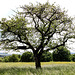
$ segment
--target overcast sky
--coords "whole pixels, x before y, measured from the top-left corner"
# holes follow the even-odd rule
[[[38,2],[43,3],[47,2],[47,0],[1,0],[0,3],[0,19],[4,17],[7,17],[12,15],[13,13],[12,9],[13,10],[15,10],[21,5],[32,3],[36,4],[34,3]],[[59,5],[60,5],[61,8],[66,8],[64,9],[68,10],[68,15],[74,17],[75,15],[75,0],[48,0],[50,3],[51,4],[55,2],[57,2],[54,4]]]
[[[22,5],[31,3],[35,4],[37,2],[44,3],[48,1],[46,0],[0,0],[0,19],[3,18],[10,16],[13,14],[14,14],[12,10],[17,10],[15,9],[19,8],[20,5]],[[55,2],[55,5],[61,5],[59,6],[63,9],[64,8],[66,8],[64,9],[68,11],[67,14],[72,17],[75,17],[75,0],[48,0],[50,3],[51,4]],[[75,46],[75,42],[73,45],[72,43],[72,47],[74,47]],[[72,51],[71,50],[71,52],[72,52]],[[74,50],[74,52],[75,52],[75,51]]]

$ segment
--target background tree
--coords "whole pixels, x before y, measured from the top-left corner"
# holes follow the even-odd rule
[[[75,54],[72,54],[71,56],[71,60],[75,62]]]
[[[49,2],[44,3],[46,4],[42,4],[38,3],[37,5],[29,4],[31,5],[25,5],[21,7],[23,10],[23,12],[18,12],[17,16],[15,16],[11,18],[9,19],[11,20],[3,19],[0,21],[0,29],[2,30],[1,34],[2,32],[2,36],[1,43],[6,46],[2,48],[4,48],[8,49],[7,48],[11,49],[10,48],[18,50],[16,49],[22,49],[26,50],[27,49],[31,49],[33,52],[35,60],[35,64],[36,68],[41,68],[40,58],[42,54],[44,51],[45,50],[47,51],[52,50],[60,46],[64,46],[67,41],[68,40],[75,37],[75,33],[74,29],[75,29],[74,25],[72,23],[72,18],[67,15],[65,11],[66,10],[61,10],[59,6],[55,6],[54,4],[49,4]]]
[[[53,56],[53,61],[70,61],[70,57],[71,55],[69,50],[66,50],[68,49],[62,46],[60,47],[58,47],[54,52],[53,50],[52,58]]]
[[[22,54],[21,59],[22,62],[30,62],[34,61],[33,57],[33,53],[31,52],[26,52]]]
[[[9,57],[9,62],[19,62],[20,60],[19,55],[13,54],[10,56]]]
[[[47,62],[52,61],[52,54],[49,52],[44,51],[42,54],[41,58],[40,59],[41,62]]]
[[[9,56],[5,56],[4,58],[3,56],[3,62],[9,62]]]
[[[5,56],[3,59],[4,62],[19,62],[20,60],[20,55],[14,54],[13,54],[9,56]]]

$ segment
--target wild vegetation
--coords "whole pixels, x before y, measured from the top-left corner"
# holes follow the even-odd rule
[[[68,48],[66,48],[62,46],[57,49],[53,51],[53,53],[48,52],[44,51],[44,52],[41,56],[41,57],[40,61],[43,62],[57,61],[61,61],[64,62],[62,61],[66,62],[65,61],[69,62],[70,61],[74,61],[75,63],[75,54],[70,54],[70,51],[66,49]],[[0,60],[0,62],[34,62],[35,61],[34,58],[33,53],[29,51],[26,52],[21,55],[13,54],[10,56],[1,57]]]
[[[21,55],[12,54],[11,56],[7,56],[2,58],[0,58],[0,75],[75,75],[75,54],[70,54],[70,53],[66,48],[66,43],[69,39],[74,38],[75,38],[75,25],[73,25],[73,18],[69,17],[66,13],[67,12],[59,7],[61,6],[56,6],[53,4],[49,4],[49,2],[44,3],[46,4],[36,3],[38,4],[34,5],[31,3],[30,5],[26,5],[19,7],[23,10],[22,12],[18,11],[15,13],[17,14],[12,17],[9,18],[11,19],[2,18],[2,20],[0,22],[1,37],[0,42],[1,48],[3,45],[3,49],[10,50],[10,49],[17,50],[22,49],[26,50],[30,49],[32,51],[30,52],[26,52]],[[54,50],[53,53],[48,52],[51,50]],[[61,62],[52,62],[54,61],[63,61]],[[67,61],[69,62],[64,62]],[[42,69],[41,67],[42,65]]]
[[[59,7],[61,6],[56,6],[53,4],[49,4],[49,2],[47,2],[43,4],[39,3],[35,4],[37,5],[29,4],[31,5],[26,5],[19,7],[24,11],[20,12],[21,11],[15,13],[17,14],[15,15],[9,19],[3,18],[2,19],[0,22],[0,26],[1,34],[0,44],[3,45],[3,49],[16,49],[14,50],[22,49],[27,50],[25,49],[30,49],[32,50],[35,62],[36,69],[37,68],[41,68],[41,64],[40,62],[41,56],[45,50],[46,51],[53,50],[61,46],[65,46],[65,44],[69,39],[74,38],[75,38],[75,25],[73,25],[73,18],[69,17],[66,13],[67,12]]]
[[[26,63],[0,63],[0,74],[3,75],[75,75],[75,63],[71,62],[44,62],[40,63],[42,64],[42,69],[37,69],[36,71],[35,67],[35,63],[31,62],[30,63],[28,62]]]

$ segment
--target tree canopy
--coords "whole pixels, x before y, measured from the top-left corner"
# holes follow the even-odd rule
[[[0,28],[2,31],[1,30],[2,35],[1,44],[5,44],[5,47],[3,48],[7,48],[11,49],[10,48],[18,50],[16,49],[22,49],[26,50],[27,49],[31,49],[33,52],[35,60],[36,68],[40,68],[41,67],[40,62],[40,58],[42,54],[44,51],[45,50],[47,51],[52,50],[58,47],[62,46],[66,45],[64,44],[69,40],[67,39],[74,38],[75,36],[75,30],[74,32],[75,27],[72,22],[73,18],[72,18],[67,15],[65,10],[60,10],[62,9],[58,6],[53,5],[55,4],[49,4],[49,2],[44,3],[46,4],[37,3],[37,5],[33,5],[33,4],[21,6],[20,8],[24,10],[21,12],[17,12],[17,15],[10,18],[10,20],[8,20],[4,18],[0,21]]]

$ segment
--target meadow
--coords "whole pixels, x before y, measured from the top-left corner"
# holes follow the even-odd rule
[[[43,69],[35,69],[35,63],[33,62],[15,62],[17,63],[9,62],[11,63],[7,62],[9,63],[2,62],[1,64],[0,62],[0,75],[75,75],[75,63],[73,62],[41,62],[42,68]]]

